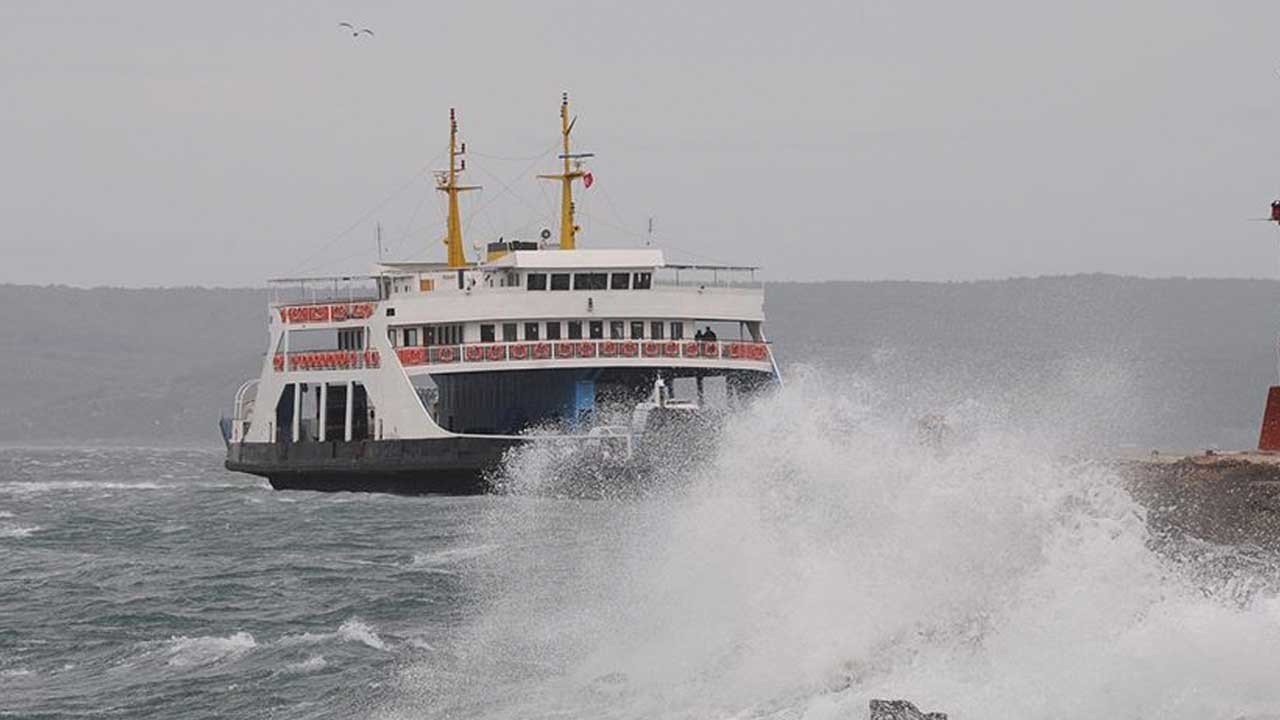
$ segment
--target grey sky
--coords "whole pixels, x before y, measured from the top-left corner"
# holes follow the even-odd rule
[[[397,2],[187,3],[118,1],[6,3],[0,8],[0,179],[0,282],[140,285],[253,284],[272,276],[365,269],[374,258],[373,222],[381,219],[390,257],[443,257],[441,205],[422,170],[446,143],[448,107],[457,106],[471,155],[468,180],[486,187],[466,200],[468,244],[552,225],[554,190],[531,176],[554,169],[551,155],[560,90],[573,94],[579,148],[596,152],[596,186],[580,194],[585,245],[620,246],[642,242],[647,216],[656,217],[656,239],[678,258],[760,263],[774,279],[957,279],[1098,271],[1152,275],[1275,276],[1278,230],[1257,221],[1280,190],[1280,54],[1274,40],[1280,5],[1273,2],[690,2]],[[356,41],[335,26],[345,20],[375,29],[376,39]]]

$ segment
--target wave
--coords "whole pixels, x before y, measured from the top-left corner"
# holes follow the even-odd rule
[[[168,647],[168,665],[175,667],[191,667],[207,665],[225,660],[238,658],[259,646],[251,634],[241,631],[226,637],[206,636],[192,638],[184,636],[171,638]]]
[[[327,667],[328,663],[322,655],[316,655],[310,657],[303,661],[286,664],[282,669],[282,673],[291,675],[302,674],[307,674],[321,670]]]
[[[17,526],[13,527],[0,528],[0,538],[24,538],[43,529],[41,526],[34,526],[24,527]]]
[[[471,578],[480,607],[447,638],[459,666],[446,677],[426,660],[404,670],[400,695],[383,710],[384,716],[609,717],[863,717],[870,697],[905,697],[956,717],[1009,718],[1101,717],[1232,718],[1280,709],[1280,601],[1273,588],[1239,583],[1232,572],[1160,553],[1147,528],[1146,513],[1108,467],[1062,459],[1044,417],[1033,435],[970,402],[938,409],[954,420],[950,440],[942,447],[921,445],[914,422],[893,406],[892,394],[872,392],[845,378],[804,374],[740,412],[720,434],[710,460],[669,492],[633,502],[494,502],[482,530],[488,543],[506,548],[489,577]],[[539,488],[555,468],[517,454],[506,470],[510,484]],[[1087,416],[1065,426],[1072,442],[1087,430]],[[1107,402],[1124,403],[1122,393],[1108,392]],[[1067,403],[1076,417],[1087,409]]]
[[[24,495],[52,492],[81,491],[104,491],[127,490],[132,491],[173,489],[174,485],[145,482],[132,483],[112,482],[78,481],[15,481],[0,483],[0,492]]]
[[[283,636],[276,642],[285,646],[313,645],[336,640],[347,642],[356,642],[381,651],[388,651],[388,646],[372,627],[357,617],[352,617],[342,623],[335,632],[327,633],[303,633]]]
[[[337,631],[337,636],[343,640],[361,643],[369,647],[383,651],[387,651],[387,646],[372,628],[357,618],[352,618],[343,623]]]
[[[465,564],[469,562],[491,554],[498,550],[500,546],[493,544],[483,544],[481,545],[445,549],[428,553],[415,553],[407,567],[411,569],[442,570]]]

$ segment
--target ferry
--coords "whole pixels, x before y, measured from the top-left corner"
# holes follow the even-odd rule
[[[557,172],[538,176],[559,184],[558,243],[547,228],[531,239],[498,239],[486,244],[484,257],[467,258],[459,201],[466,164],[456,116],[451,109],[447,168],[436,173],[436,189],[447,197],[444,262],[379,262],[369,274],[270,280],[269,341],[259,376],[243,384],[235,394],[232,412],[222,423],[227,469],[267,478],[275,489],[389,492],[407,494],[485,492],[507,453],[535,442],[582,450],[582,460],[635,466],[658,448],[656,428],[677,419],[707,416],[713,400],[726,407],[778,382],[778,368],[764,330],[764,290],[758,267],[671,263],[660,248],[580,248],[573,195],[577,183],[589,189],[593,179],[586,162],[593,154],[571,151],[572,120],[567,93],[561,98]]]

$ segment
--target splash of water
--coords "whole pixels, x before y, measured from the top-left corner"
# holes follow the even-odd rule
[[[970,404],[956,412],[961,440],[943,451],[921,447],[905,419],[874,403],[875,393],[828,376],[803,376],[742,412],[723,430],[710,461],[671,492],[624,503],[505,498],[492,506],[487,542],[505,550],[470,581],[481,602],[472,618],[447,639],[448,652],[405,670],[398,699],[382,713],[388,717],[863,717],[870,696],[907,697],[960,719],[1094,717],[1234,718],[1280,710],[1280,601],[1269,583],[1242,582],[1229,570],[1159,553],[1148,535],[1144,511],[1104,466],[1061,460],[1043,439],[990,424]],[[509,483],[542,488],[556,464],[533,453],[510,464]],[[1277,573],[1274,557],[1261,566],[1236,563],[1250,573]]]

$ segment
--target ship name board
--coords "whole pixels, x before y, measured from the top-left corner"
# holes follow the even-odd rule
[[[289,323],[337,322],[373,317],[375,305],[371,303],[360,303],[358,304],[331,304],[282,307],[278,309],[281,321]]]

